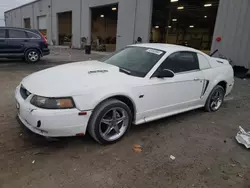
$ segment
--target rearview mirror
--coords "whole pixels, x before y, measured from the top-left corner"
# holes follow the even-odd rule
[[[158,72],[156,76],[159,78],[170,78],[174,77],[174,72],[168,69],[163,69],[159,71]]]

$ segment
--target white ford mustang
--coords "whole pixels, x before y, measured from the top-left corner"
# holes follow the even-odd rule
[[[208,111],[212,112],[216,111],[221,107],[224,97],[230,93],[234,84],[234,79],[233,70],[228,61],[223,59],[213,58],[197,50],[181,46],[162,44],[140,44],[129,46],[107,57],[100,61],[91,61],[72,63],[51,68],[30,75],[23,79],[19,86],[16,88],[15,97],[17,102],[18,114],[20,120],[30,130],[38,134],[49,137],[82,136],[88,131],[93,138],[100,143],[105,144],[116,142],[126,134],[132,124],[141,124],[194,109],[203,107]]]

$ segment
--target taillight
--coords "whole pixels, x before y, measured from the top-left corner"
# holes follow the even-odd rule
[[[47,45],[48,44],[47,41],[46,37],[40,32],[41,35],[43,39],[45,44]]]

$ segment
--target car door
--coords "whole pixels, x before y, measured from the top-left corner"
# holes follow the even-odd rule
[[[156,71],[151,77],[148,82],[149,84],[144,87],[145,101],[145,111],[144,115],[145,121],[149,121],[170,115],[189,110],[190,109],[201,106],[201,96],[203,88],[204,81],[204,77],[202,71],[200,71],[198,58],[196,53],[185,51],[181,52],[176,52],[168,56],[166,60],[162,63]],[[159,78],[156,76],[158,71],[163,69],[168,69],[174,72],[175,74],[173,78]]]
[[[27,43],[29,42],[29,38],[27,36],[26,32],[24,30],[18,29],[8,29],[8,36],[7,40],[8,48],[8,52],[12,54],[13,55],[21,55],[23,54],[25,50],[26,44]]]
[[[0,56],[4,56],[6,53],[7,44],[6,35],[6,29],[2,28],[0,28]]]

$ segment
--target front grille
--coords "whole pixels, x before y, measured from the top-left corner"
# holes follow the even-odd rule
[[[22,86],[20,88],[20,93],[22,97],[24,100],[27,99],[27,98],[31,93],[26,89]]]

